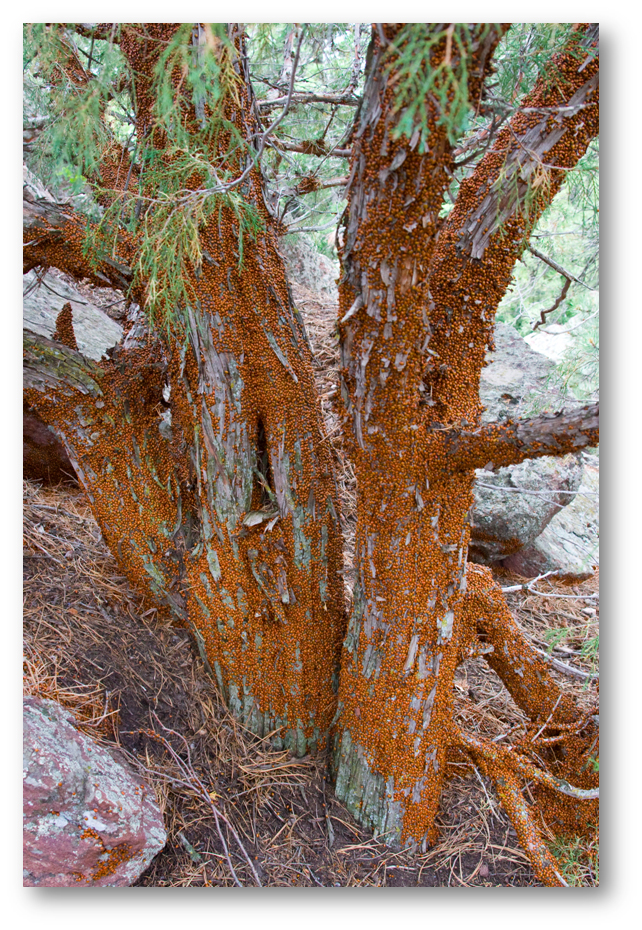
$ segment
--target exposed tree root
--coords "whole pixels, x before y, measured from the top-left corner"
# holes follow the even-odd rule
[[[599,789],[584,789],[575,787],[564,780],[556,777],[540,769],[508,748],[499,746],[491,742],[465,734],[460,729],[457,733],[458,742],[477,757],[482,756],[496,768],[511,768],[526,778],[543,785],[564,795],[581,800],[591,800],[599,798]]]
[[[565,885],[564,881],[535,821],[533,812],[522,796],[519,778],[532,782],[538,815],[545,817],[548,826],[558,831],[568,829],[577,832],[593,831],[597,826],[599,794],[595,762],[598,753],[597,708],[582,712],[572,698],[561,691],[543,660],[519,628],[489,570],[469,564],[464,614],[468,621],[462,633],[462,653],[474,648],[475,631],[481,644],[480,653],[505,684],[516,703],[531,720],[526,732],[513,747],[504,747],[456,729],[454,743],[466,751],[491,779],[540,880],[549,885]],[[528,760],[533,755],[539,764]]]
[[[542,832],[530,807],[523,797],[518,779],[508,766],[497,767],[491,755],[473,745],[476,741],[461,735],[461,746],[467,750],[483,773],[492,781],[501,802],[515,828],[519,840],[526,853],[539,880],[550,886],[567,886],[559,871],[558,863],[546,845]]]
[[[489,569],[469,564],[467,574],[467,613],[474,617],[478,637],[483,645],[491,646],[492,650],[484,651],[484,658],[505,684],[516,703],[533,721],[550,719],[555,725],[577,722],[579,714],[573,699],[563,693],[551,675],[547,664],[521,631],[513,618],[499,587],[495,582]]]

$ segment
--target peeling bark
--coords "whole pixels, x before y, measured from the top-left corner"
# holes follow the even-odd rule
[[[454,209],[444,222],[437,218],[454,160],[442,126],[430,126],[430,151],[419,157],[409,140],[394,140],[395,113],[390,105],[394,78],[381,67],[381,38],[375,38],[353,151],[340,296],[340,324],[345,425],[357,476],[356,582],[353,609],[344,648],[334,763],[339,796],[357,818],[390,841],[425,845],[436,837],[434,824],[449,744],[453,741],[452,692],[454,673],[467,640],[474,634],[471,622],[472,601],[466,597],[466,564],[474,468],[492,461],[498,465],[596,442],[595,412],[480,429],[479,377],[492,336],[495,312],[530,230],[558,188],[565,169],[577,163],[597,128],[597,65],[590,27],[572,38],[573,49],[557,57],[563,88],[539,81],[521,113],[503,131],[470,179],[462,183]],[[547,676],[541,688],[552,706],[559,695]],[[381,27],[387,41],[395,35],[395,25]],[[470,72],[483,67],[472,50]],[[515,181],[514,193],[504,185],[507,178]],[[435,64],[446,50],[435,47]],[[533,179],[539,169],[545,173],[537,184]]]
[[[69,348],[27,335],[26,396],[64,443],[107,542],[125,575],[191,628],[232,712],[258,736],[276,732],[276,740],[301,755],[325,746],[329,724],[335,713],[339,655],[344,632],[338,502],[330,456],[323,439],[321,408],[314,384],[311,354],[300,316],[293,307],[277,245],[277,233],[263,203],[260,174],[253,170],[244,191],[262,218],[265,230],[247,251],[243,271],[238,271],[236,217],[226,208],[200,230],[202,247],[209,260],[191,279],[195,301],[183,311],[189,342],[130,338],[103,363],[89,363]],[[27,267],[49,264],[83,277],[88,269],[79,260],[79,225],[72,213],[45,200],[26,196],[28,235],[39,237],[27,247]],[[123,28],[120,47],[136,69],[141,134],[151,113],[149,80],[160,47]],[[264,489],[258,479],[260,456],[268,457],[276,515],[268,523],[247,521]],[[248,83],[238,85],[245,105],[229,113],[243,133],[250,108]],[[149,24],[149,34],[157,40],[172,36],[173,24]],[[97,281],[113,273],[114,262],[103,259]],[[129,269],[118,261],[121,287],[129,280]],[[259,423],[265,448],[258,449]]]
[[[244,268],[238,270],[238,219],[226,205],[199,230],[204,268],[186,270],[193,299],[176,309],[186,338],[151,337],[142,317],[105,362],[93,363],[77,353],[70,314],[60,317],[60,342],[25,334],[25,397],[62,440],[109,546],[127,578],[189,628],[231,711],[251,730],[301,754],[324,747],[331,733],[337,795],[356,817],[390,842],[425,846],[436,838],[435,818],[450,746],[468,751],[494,782],[539,875],[544,882],[559,883],[559,875],[523,796],[518,776],[535,777],[538,807],[567,824],[577,815],[571,803],[594,804],[593,784],[585,766],[592,725],[561,695],[541,658],[527,644],[483,570],[466,568],[474,468],[491,461],[498,466],[540,454],[557,454],[597,442],[597,409],[480,428],[479,379],[496,309],[531,229],[597,130],[597,30],[582,23],[555,64],[562,79],[552,85],[542,80],[461,189],[448,218],[438,216],[455,164],[441,112],[432,96],[425,100],[429,148],[418,152],[418,134],[396,139],[395,73],[386,66],[385,49],[403,24],[380,24],[369,53],[366,87],[354,135],[340,294],[341,383],[345,439],[357,475],[356,584],[347,628],[344,613],[338,500],[305,331],[288,289],[273,221],[265,207],[259,170],[248,171],[239,190],[261,218],[263,230],[245,250]],[[80,278],[129,290],[137,253],[136,239],[120,236],[117,253],[88,262],[83,252],[84,222],[28,183],[25,193],[25,269],[53,266]],[[518,764],[509,764],[507,753],[461,734],[453,719],[453,674],[476,636],[485,640],[485,655],[532,722]],[[162,44],[172,37],[176,24],[146,24],[143,32],[123,24],[118,38],[135,80],[139,144],[150,135],[162,159],[166,140],[154,122],[153,74]],[[233,23],[239,98],[226,102],[225,118],[248,140],[260,136],[240,35]],[[466,54],[471,97],[477,97],[502,30],[471,24],[473,44]],[[436,23],[431,66],[453,61],[452,31]],[[528,753],[544,739],[564,751],[547,755],[548,770],[536,774]],[[130,184],[119,155],[111,151],[104,167],[119,192]],[[199,191],[206,179],[196,170],[187,187]],[[559,791],[574,771],[584,773],[569,791]],[[189,117],[198,125],[207,114],[194,104]],[[146,305],[143,281],[136,302]],[[228,151],[224,131],[216,144]]]

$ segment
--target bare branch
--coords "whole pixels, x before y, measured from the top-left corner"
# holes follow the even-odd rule
[[[325,142],[321,140],[307,140],[300,142],[290,142],[279,139],[275,139],[269,143],[273,148],[305,154],[314,155],[322,157],[325,156],[346,158],[350,158],[352,154],[352,149],[342,148],[328,148]]]
[[[567,271],[555,261],[542,253],[531,245],[530,244],[526,247],[531,253],[569,281],[576,283],[592,291],[596,289],[586,284],[571,273]]]
[[[542,310],[540,313],[540,320],[535,323],[532,330],[534,331],[541,325],[547,322],[546,320],[546,316],[554,311],[562,304],[566,297],[571,284],[571,280],[567,278],[558,297],[555,301],[552,307],[546,310]]]
[[[352,93],[340,94],[320,94],[299,92],[292,94],[290,101],[290,106],[300,105],[310,103],[325,103],[337,105],[353,106],[357,106],[361,103],[361,98],[356,96]],[[288,102],[288,96],[273,99],[257,100],[257,105],[260,111],[268,110],[277,106],[285,106]]]

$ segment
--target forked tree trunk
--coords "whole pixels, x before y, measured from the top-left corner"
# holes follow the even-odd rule
[[[540,82],[524,105],[533,109],[514,118],[470,178],[462,183],[454,209],[444,222],[437,215],[452,174],[453,158],[439,112],[427,99],[428,150],[419,155],[416,136],[395,140],[395,63],[385,51],[401,24],[386,24],[375,37],[364,98],[354,142],[340,297],[343,399],[346,431],[351,440],[358,490],[354,602],[342,659],[339,724],[336,731],[334,761],[337,794],[356,817],[392,842],[407,841],[425,845],[435,840],[435,820],[449,747],[457,742],[453,718],[453,679],[467,631],[477,619],[466,593],[466,568],[474,469],[488,463],[509,464],[529,456],[578,448],[597,432],[582,413],[582,437],[558,420],[554,443],[546,442],[542,419],[528,442],[528,427],[493,427],[480,432],[479,381],[487,347],[491,344],[495,312],[532,227],[561,184],[566,169],[574,166],[597,131],[597,62],[590,28],[556,63],[562,76],[557,85]],[[473,101],[498,34],[480,30],[469,64]],[[552,707],[559,693],[549,680],[538,692],[539,710]],[[448,33],[433,49],[434,67],[445,61]],[[563,115],[552,116],[541,107],[561,106]]]
[[[263,220],[263,233],[245,245],[243,267],[239,270],[239,220],[226,206],[200,228],[202,267],[185,270],[193,298],[179,310],[184,329],[170,338],[151,335],[140,319],[106,362],[93,363],[77,352],[69,314],[60,317],[56,341],[25,335],[25,396],[63,441],[108,544],[126,577],[189,626],[232,712],[251,730],[301,754],[326,746],[331,733],[336,791],[357,819],[391,841],[426,844],[435,840],[435,817],[450,746],[465,750],[493,778],[542,881],[562,882],[520,791],[519,776],[539,780],[542,791],[592,805],[592,779],[571,787],[563,763],[541,772],[528,761],[460,731],[452,715],[454,669],[478,637],[495,653],[490,662],[533,722],[533,745],[553,727],[576,769],[581,768],[585,721],[560,693],[540,660],[521,637],[487,571],[466,567],[474,468],[575,450],[597,442],[597,410],[589,407],[577,415],[480,428],[479,379],[497,308],[529,232],[597,131],[597,32],[584,24],[555,63],[557,81],[542,81],[459,192],[455,207],[445,221],[438,214],[454,168],[446,124],[435,95],[425,97],[426,152],[418,151],[419,133],[396,139],[395,62],[386,51],[403,24],[379,24],[370,53],[365,92],[355,132],[340,298],[344,435],[355,464],[358,494],[354,601],[346,633],[337,495],[303,323],[292,303],[257,168],[248,173],[240,192]],[[140,244],[122,232],[113,253],[90,265],[83,252],[84,222],[40,193],[25,195],[25,270],[48,266],[127,290]],[[177,24],[145,24],[145,30],[122,28],[121,44],[135,82],[139,143],[153,138],[162,161],[167,140],[153,124],[153,73],[161,50]],[[476,102],[502,29],[471,24],[466,64],[470,97]],[[246,58],[236,54],[237,94],[227,100],[225,116],[245,138],[261,136],[252,112]],[[460,51],[451,27],[435,23],[430,65],[457,67]],[[138,171],[111,151],[103,166],[103,180],[121,196]],[[199,126],[209,115],[198,106],[189,117]],[[132,296],[143,306],[148,296],[143,281]],[[196,172],[186,185],[195,192],[206,180]],[[212,161],[230,141],[222,131]],[[69,73],[80,82],[77,60]]]

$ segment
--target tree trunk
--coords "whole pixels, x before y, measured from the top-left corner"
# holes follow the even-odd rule
[[[411,139],[396,138],[395,73],[387,48],[399,35],[399,24],[385,24],[374,40],[353,151],[340,296],[343,401],[357,480],[356,585],[343,655],[334,756],[337,794],[355,816],[391,842],[431,843],[449,747],[458,743],[453,718],[453,676],[471,629],[473,604],[466,594],[466,564],[474,468],[487,463],[508,464],[533,454],[571,450],[596,439],[594,412],[583,411],[572,430],[563,418],[477,431],[480,422],[479,377],[492,336],[494,314],[533,225],[559,187],[566,169],[576,164],[597,129],[597,65],[591,28],[574,35],[571,48],[555,62],[564,77],[559,86],[539,82],[525,106],[533,109],[514,118],[470,178],[462,183],[454,209],[444,222],[437,215],[454,166],[442,115],[427,102],[428,149],[423,155],[417,150],[418,130]],[[471,96],[474,100],[498,34],[479,28],[470,54]],[[437,24],[444,38],[433,45],[431,66],[442,64],[447,54],[448,30]],[[540,108],[565,106],[557,117]],[[546,694],[555,700],[558,693],[549,679]]]
[[[232,712],[258,736],[276,731],[276,740],[301,755],[325,745],[328,728],[335,712],[339,654],[344,633],[343,585],[339,572],[342,558],[337,493],[314,383],[310,351],[301,318],[292,305],[273,221],[263,205],[259,173],[251,171],[242,194],[260,214],[264,230],[251,245],[246,242],[242,272],[239,268],[239,227],[233,211],[224,207],[199,230],[204,266],[189,270],[192,299],[184,311],[184,339],[157,340],[151,347],[142,322],[105,363],[89,363],[70,347],[27,335],[26,396],[64,442],[109,547],[129,580],[169,607],[176,619],[190,626]],[[26,267],[53,264],[78,275],[90,271],[80,249],[73,247],[82,224],[68,212],[38,209],[32,198],[29,210],[38,217],[38,239],[27,247]],[[147,131],[150,104],[146,92],[158,53],[155,48],[172,37],[172,24],[148,24],[147,46],[125,30],[121,46],[137,70],[140,135]],[[241,56],[236,61],[242,98],[235,117],[240,129],[251,111]],[[117,273],[131,281],[127,261],[135,246],[124,244]],[[193,176],[191,186],[196,190],[203,178]],[[35,236],[32,221],[25,235]],[[156,143],[162,158],[164,139]],[[142,305],[148,295],[136,294]]]

